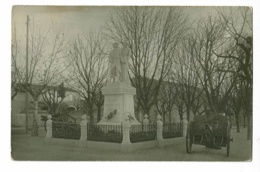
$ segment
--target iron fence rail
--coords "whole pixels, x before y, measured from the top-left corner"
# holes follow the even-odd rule
[[[87,140],[91,141],[106,142],[121,143],[123,139],[122,128],[122,126],[120,125],[106,125],[102,124],[88,123],[87,126]]]
[[[180,123],[165,123],[163,126],[163,137],[164,139],[171,138],[182,137],[183,135],[183,127],[182,122],[178,122]]]
[[[156,124],[152,123],[150,124],[142,124],[132,125],[130,131],[130,139],[131,143],[133,143],[147,141],[155,140],[156,138]]]
[[[70,139],[79,140],[81,135],[81,129],[80,125],[76,123],[64,122],[53,122],[52,127],[52,132],[53,138],[59,138]]]
[[[106,142],[121,143],[123,139],[122,125],[108,125],[92,123],[87,123],[87,140],[91,141]],[[81,135],[81,129],[80,125],[76,123],[66,122],[53,122],[52,129],[53,138],[59,138],[79,140]],[[146,141],[156,140],[156,136],[157,128],[156,123],[152,123],[148,124],[143,124],[131,125],[130,132],[130,139],[131,143],[141,142]],[[163,138],[165,139],[170,138],[183,137],[183,126],[182,121],[178,123],[164,123],[163,128]]]

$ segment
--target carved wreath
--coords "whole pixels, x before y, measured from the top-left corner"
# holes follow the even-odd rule
[[[113,118],[113,117],[117,112],[117,110],[115,110],[111,112],[107,115],[106,119],[109,120],[112,118]]]

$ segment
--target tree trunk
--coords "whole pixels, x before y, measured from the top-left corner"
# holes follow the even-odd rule
[[[237,129],[237,133],[241,132],[240,131],[240,127],[239,124],[240,126],[239,121],[239,113],[235,113],[236,125]]]
[[[247,123],[247,140],[251,140],[252,138],[252,89],[249,85],[249,88],[246,89],[246,107]]]
[[[90,122],[94,122],[94,118],[93,113],[94,112],[93,107],[89,107],[89,110]]]
[[[169,114],[169,123],[171,123],[171,117],[172,113],[170,109]]]
[[[31,136],[38,136],[38,131],[39,127],[37,122],[38,112],[38,97],[35,97],[34,99],[35,111],[34,109],[33,122]]]
[[[56,113],[55,112],[53,108],[50,108],[50,109],[49,113],[53,116],[55,116]]]
[[[251,140],[252,138],[252,118],[251,114],[248,114],[247,123],[247,140]]]
[[[190,108],[188,106],[186,116],[187,117],[187,121],[190,121]]]
[[[16,92],[12,94],[11,99],[12,100],[14,100],[15,96],[17,95],[18,91],[14,91]]]
[[[97,121],[99,122],[101,119],[101,109],[102,111],[101,106],[97,106]]]
[[[244,125],[243,125],[245,129],[246,127],[246,115],[244,113],[243,117],[244,121],[243,119],[244,123]]]
[[[180,120],[181,122],[183,119],[183,109],[184,108],[180,107],[178,109]]]
[[[163,119],[163,123],[165,123],[165,114],[162,114]]]

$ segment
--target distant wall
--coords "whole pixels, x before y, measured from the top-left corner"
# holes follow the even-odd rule
[[[26,125],[26,114],[24,113],[12,113],[11,116],[11,127],[25,127]],[[47,116],[49,114],[45,111],[40,111],[39,110],[38,115],[36,119],[39,126],[42,127],[44,126],[44,121],[41,120],[41,116],[43,115]],[[34,115],[33,111],[29,111],[28,116],[28,125],[30,129],[33,123],[33,113]]]

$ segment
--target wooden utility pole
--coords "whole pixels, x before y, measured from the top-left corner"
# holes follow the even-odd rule
[[[26,34],[26,83],[25,83],[27,87],[28,81],[28,43],[29,39],[28,41],[29,29],[29,15],[27,15],[27,20],[26,27],[27,25],[26,31],[27,29]],[[26,125],[25,123],[26,127],[26,133],[28,133],[28,92],[26,89]]]

